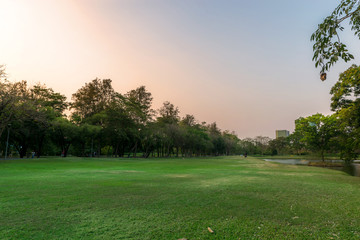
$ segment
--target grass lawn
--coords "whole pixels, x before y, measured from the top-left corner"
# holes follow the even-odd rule
[[[343,172],[315,167],[282,165],[263,161],[255,158],[227,157],[218,158],[166,159],[110,159],[66,158],[32,159],[0,161],[0,239],[175,239],[185,238],[190,240],[197,239],[360,239],[360,178],[347,175]],[[209,226],[215,233],[208,232]]]

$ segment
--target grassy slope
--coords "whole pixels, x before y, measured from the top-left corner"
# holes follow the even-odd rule
[[[233,158],[123,160],[78,158],[0,161],[0,239],[177,239],[182,238],[195,239],[360,239],[360,178],[352,177],[338,171],[319,168],[299,166],[291,166],[265,162],[252,158],[231,157]],[[211,227],[215,232],[210,234],[206,227]]]

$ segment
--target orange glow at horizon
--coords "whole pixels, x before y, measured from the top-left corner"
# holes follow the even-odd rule
[[[250,1],[241,3],[218,1],[180,1],[162,0],[156,1],[94,0],[0,0],[0,27],[2,34],[0,41],[0,64],[5,64],[9,79],[13,81],[27,80],[31,84],[40,82],[67,96],[71,101],[71,95],[86,83],[96,78],[112,79],[114,89],[123,94],[143,84],[154,97],[153,108],[158,109],[164,101],[169,101],[179,107],[182,116],[192,114],[200,121],[212,122],[216,121],[222,130],[233,130],[243,137],[251,135],[264,135],[275,136],[275,129],[293,129],[293,123],[296,118],[329,108],[329,91],[331,79],[325,83],[311,82],[311,88],[307,87],[313,76],[318,79],[317,71],[311,62],[311,48],[306,31],[302,36],[282,35],[280,29],[286,33],[287,24],[280,20],[274,23],[276,27],[271,26],[271,21],[258,23],[251,11],[260,8]],[[313,26],[309,23],[310,34]],[[263,2],[269,5],[278,3]],[[266,8],[263,15],[269,14]],[[303,24],[304,18],[298,20]],[[298,92],[306,92],[309,96]]]

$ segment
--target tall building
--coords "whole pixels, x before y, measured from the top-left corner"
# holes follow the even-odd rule
[[[289,131],[287,130],[276,130],[276,138],[283,137],[288,137],[289,135]]]

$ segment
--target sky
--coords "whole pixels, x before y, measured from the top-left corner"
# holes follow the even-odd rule
[[[94,78],[112,79],[114,89],[123,94],[144,84],[153,96],[153,108],[158,109],[165,100],[179,107],[180,115],[193,114],[199,122],[216,122],[220,129],[235,131],[240,138],[260,136],[275,137],[275,130],[285,129],[293,132],[295,119],[317,113],[330,114],[330,90],[338,78],[339,73],[343,71],[360,57],[359,42],[350,32],[344,32],[341,37],[355,56],[355,61],[351,63],[338,63],[328,74],[328,80],[321,82],[319,78],[319,70],[314,67],[310,37],[320,23],[338,4],[340,0],[264,0],[252,1],[236,0],[30,0],[0,0],[0,64],[5,64],[9,81],[27,80],[31,85],[40,82],[71,99],[71,95]]]

